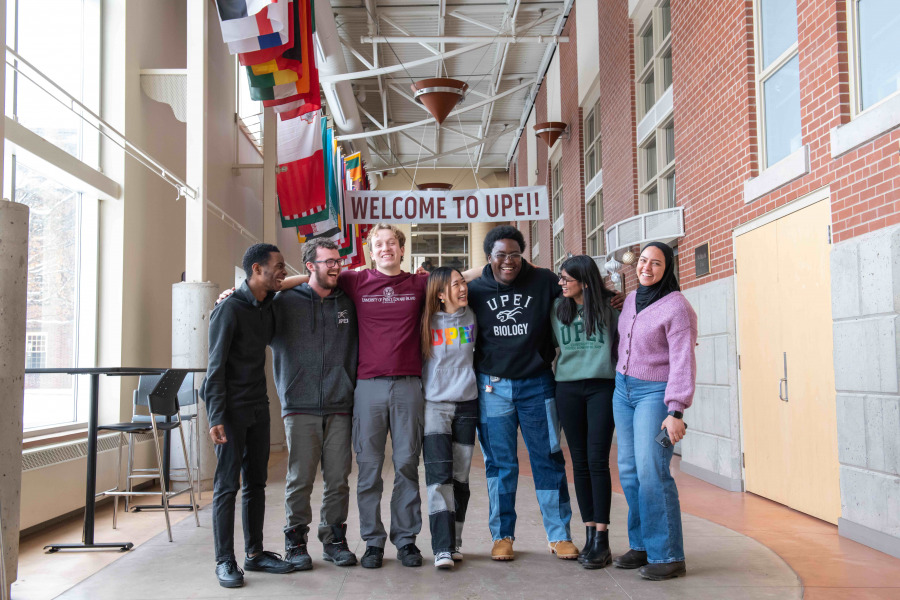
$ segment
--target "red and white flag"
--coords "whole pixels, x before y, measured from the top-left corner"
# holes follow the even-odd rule
[[[276,177],[276,186],[283,219],[298,219],[319,207],[327,205],[322,140],[322,129],[320,111],[314,111],[293,119],[278,122],[278,142],[277,159],[279,164]]]

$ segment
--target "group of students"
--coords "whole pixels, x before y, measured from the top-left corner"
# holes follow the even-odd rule
[[[436,568],[449,569],[462,559],[462,532],[470,496],[469,473],[476,435],[485,459],[493,560],[514,559],[519,430],[524,438],[550,551],[565,559],[578,559],[585,568],[640,568],[642,577],[660,581],[685,574],[678,492],[669,470],[674,444],[686,434],[682,415],[693,399],[697,318],[678,286],[672,249],[654,242],[643,249],[637,263],[638,289],[625,298],[606,289],[594,260],[584,255],[567,258],[558,275],[524,261],[525,237],[512,225],[493,228],[483,242],[488,265],[464,272],[443,266],[425,274],[401,271],[405,234],[392,224],[378,224],[370,231],[368,243],[375,269],[342,272],[338,249],[328,240],[312,240],[301,251],[309,276],[286,277],[283,257],[274,245],[251,246],[243,260],[248,279],[213,311],[210,322],[210,361],[204,396],[218,459],[214,487],[213,516],[218,580],[226,588],[244,584],[233,551],[234,502],[239,487],[243,487],[244,569],[280,573],[313,568],[306,546],[311,517],[310,497],[317,470],[323,470],[324,492],[318,532],[326,560],[343,567],[358,564],[345,539],[352,451],[358,464],[357,496],[361,536],[366,544],[362,567],[381,568],[388,535],[381,520],[382,471],[389,432],[394,470],[389,537],[403,566],[421,566],[423,557],[414,543],[422,525],[418,470],[420,453],[424,460],[432,548]],[[289,453],[286,486],[285,557],[263,550],[262,535],[269,426],[264,367],[266,345],[271,346]],[[616,429],[620,480],[628,503],[629,551],[613,560],[608,537],[611,498],[610,447]],[[572,543],[570,502],[560,438],[560,423],[571,454],[577,499],[587,539],[581,551]]]

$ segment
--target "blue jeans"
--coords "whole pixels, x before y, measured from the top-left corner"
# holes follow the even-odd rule
[[[537,496],[547,537],[550,542],[571,540],[570,527],[571,509],[565,471],[565,461],[560,446],[558,421],[555,400],[555,382],[551,371],[538,377],[514,380],[493,378],[486,374],[478,373],[480,418],[478,430],[479,440],[484,457],[489,497],[489,527],[494,541],[508,537],[514,539],[516,519],[515,502],[519,470],[517,454],[517,431],[520,426],[528,452]]]
[[[670,464],[674,448],[664,448],[654,441],[667,414],[667,408],[663,401],[667,382],[646,381],[617,373],[613,405],[614,418],[617,432],[619,477],[629,507],[628,518],[629,545],[633,550],[646,551],[649,563],[668,563],[684,560],[683,539],[680,506],[676,484],[670,473]]]

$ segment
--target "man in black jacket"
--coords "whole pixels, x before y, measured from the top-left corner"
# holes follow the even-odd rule
[[[265,369],[265,350],[273,335],[274,323],[272,304],[274,296],[286,274],[284,260],[278,248],[269,244],[257,244],[248,248],[242,260],[247,278],[232,296],[215,307],[210,317],[208,370],[204,393],[210,428],[209,432],[215,446],[218,461],[214,480],[213,523],[218,580],[223,587],[240,587],[243,583],[243,573],[237,566],[234,554],[234,521],[235,499],[242,477],[242,518],[246,556],[244,563],[245,570],[285,573],[294,571],[293,565],[274,553],[263,550],[263,528],[265,508],[265,493],[270,441],[270,426]]]
[[[358,336],[356,312],[353,302],[337,285],[342,262],[336,243],[326,239],[312,239],[302,247],[303,262],[310,275],[309,282],[277,293],[273,305],[277,326],[272,342],[275,380],[281,402],[289,453],[285,490],[286,525],[285,530],[286,559],[298,570],[312,569],[312,562],[307,550],[307,536],[312,518],[310,498],[320,463],[324,482],[324,491],[317,536],[324,546],[324,559],[339,566],[357,565],[357,557],[349,550],[346,539],[346,522],[349,506],[349,478],[352,463],[351,438],[353,403],[358,357]]]

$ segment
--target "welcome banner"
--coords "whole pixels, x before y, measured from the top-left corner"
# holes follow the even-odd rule
[[[381,191],[373,190],[345,191],[343,214],[348,223],[360,224],[369,223],[452,223],[545,220],[550,218],[548,193],[545,186],[531,186],[527,187],[491,188],[476,190],[423,191]]]

